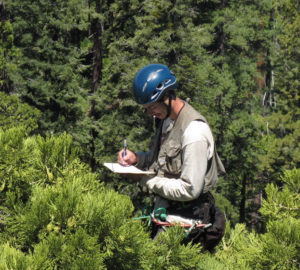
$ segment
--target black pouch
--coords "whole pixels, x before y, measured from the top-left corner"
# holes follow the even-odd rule
[[[226,223],[225,214],[215,205],[214,196],[209,192],[204,194],[203,194],[191,205],[185,209],[180,209],[177,213],[190,218],[199,219],[205,224],[210,224],[212,225],[204,229],[197,229],[191,232],[186,239],[184,239],[183,243],[187,243],[191,241],[194,243],[202,243],[202,252],[208,251],[212,252],[214,248],[218,245],[224,235]]]
[[[213,251],[214,247],[218,245],[225,233],[226,221],[224,213],[216,206],[214,206],[214,208],[212,212],[214,212],[213,217],[212,224],[213,225],[204,230],[202,240],[202,246],[203,244],[202,250],[203,252],[207,250],[209,251]]]

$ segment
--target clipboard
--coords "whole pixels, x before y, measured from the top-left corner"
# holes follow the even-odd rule
[[[112,171],[112,172],[122,174],[132,174],[147,175],[156,174],[152,171],[145,171],[141,170],[134,166],[123,166],[118,163],[104,163],[103,165]]]

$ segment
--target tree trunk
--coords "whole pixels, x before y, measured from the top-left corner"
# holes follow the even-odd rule
[[[99,19],[97,17],[92,23],[92,31],[94,36],[93,55],[93,78],[92,93],[96,93],[99,86],[99,84],[102,78],[102,57],[103,55],[102,50],[103,52],[102,43],[102,25]],[[100,1],[96,1],[96,12],[100,14],[102,12],[101,5]]]
[[[240,210],[239,221],[240,223],[244,223],[245,222],[245,218],[246,214],[245,216],[246,206],[246,177],[247,176],[243,175],[241,191],[241,195]]]
[[[102,76],[102,61],[103,53],[102,38],[103,28],[102,24],[98,18],[91,21],[91,30],[93,37],[94,42],[93,47],[93,74],[91,90],[91,95],[96,94],[99,87]],[[91,151],[91,157],[89,163],[94,172],[96,166],[95,153],[95,140],[99,134],[95,128],[91,128],[90,134],[92,138],[90,147]],[[96,114],[95,111],[95,99],[91,99],[90,109],[88,115],[88,117],[95,119]],[[99,1],[95,1],[96,5],[96,12],[100,14],[102,11],[101,5],[101,1],[97,0]]]
[[[2,69],[2,67],[1,66],[0,77],[0,81],[2,81],[2,83],[0,85],[0,91],[4,92],[8,94],[10,91],[12,87],[12,85],[8,77],[7,73],[5,69],[5,64]],[[0,3],[0,22],[5,22],[7,18],[6,7],[5,9],[5,4],[2,0]],[[0,43],[1,45],[1,40],[5,40],[6,39],[6,35],[4,31],[2,33],[2,27],[0,27]],[[11,49],[10,48],[6,48],[4,47],[4,56],[5,58],[7,55],[7,50]]]

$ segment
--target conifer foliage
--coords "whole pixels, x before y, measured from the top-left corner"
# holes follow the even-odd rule
[[[262,1],[210,0],[205,1],[181,0],[65,0],[6,0],[0,2],[0,269],[247,269],[299,269],[299,206],[299,28],[299,0],[266,0]],[[176,75],[179,84],[178,95],[187,100],[207,118],[213,131],[218,150],[227,172],[214,191],[217,203],[226,213],[228,219],[226,235],[213,254],[200,254],[198,245],[182,245],[183,231],[178,227],[169,229],[154,241],[150,241],[148,228],[142,222],[131,219],[137,214],[133,205],[140,205],[149,198],[141,193],[139,189],[103,168],[102,163],[115,160],[125,138],[131,151],[146,150],[153,127],[153,122],[134,101],[131,91],[133,77],[142,66],[156,62],[167,64]],[[258,220],[262,226],[259,232],[249,231],[249,227],[255,228]]]
[[[224,269],[292,269],[298,269],[300,264],[299,249],[299,242],[300,232],[299,228],[300,200],[299,193],[300,183],[299,179],[300,175],[300,169],[294,169],[286,172],[281,179],[284,184],[282,189],[277,187],[273,184],[269,184],[266,188],[266,198],[260,211],[266,222],[266,232],[263,234],[249,233],[242,224],[238,224],[230,233],[224,243],[223,249],[221,249],[214,255],[228,267]]]
[[[130,198],[104,186],[98,174],[92,172],[88,166],[80,162],[70,136],[66,134],[43,138],[39,136],[27,136],[24,127],[14,127],[0,132],[1,158],[1,175],[0,242],[0,269],[152,269],[157,266],[161,269],[176,267],[172,269],[192,269],[198,262],[198,250],[188,246],[181,246],[179,235],[183,236],[182,231],[173,233],[171,231],[158,242],[151,241],[148,233],[139,221],[132,220],[133,206]],[[193,261],[186,260],[191,253],[195,255]]]
[[[20,127],[0,132],[1,154],[1,179],[8,181],[1,185],[0,233],[0,269],[204,269],[278,269],[299,269],[299,214],[300,200],[299,196],[300,170],[296,169],[286,172],[282,178],[283,188],[280,189],[273,184],[269,184],[266,189],[266,197],[261,212],[266,222],[266,230],[264,234],[249,233],[243,224],[239,224],[233,229],[228,228],[225,238],[213,255],[208,253],[201,254],[199,245],[182,245],[181,241],[185,235],[181,227],[175,227],[160,235],[157,240],[151,241],[145,227],[138,221],[132,219],[133,207],[130,198],[106,187],[97,173],[92,173],[89,167],[79,161],[70,136],[65,134],[58,137],[43,138],[39,136],[28,137],[24,132],[24,128]]]

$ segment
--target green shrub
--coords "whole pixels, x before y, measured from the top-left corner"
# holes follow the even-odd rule
[[[119,194],[102,183],[98,174],[91,172],[90,168],[78,159],[78,151],[73,145],[72,138],[65,134],[43,138],[39,136],[28,137],[23,127],[0,130],[0,173],[1,187],[0,196],[1,200],[0,217],[0,269],[148,269],[176,270],[182,269],[217,270],[226,269],[230,270],[237,269],[299,269],[299,245],[300,239],[299,226],[299,169],[287,171],[282,179],[283,189],[271,184],[266,187],[266,195],[261,212],[267,223],[267,232],[260,235],[246,230],[245,224],[238,224],[231,229],[228,222],[225,236],[213,254],[207,253],[201,254],[199,245],[181,245],[185,233],[181,227],[173,227],[164,232],[153,242],[150,238],[149,233],[141,222],[132,219],[134,208],[129,196]]]
[[[284,187],[280,188],[270,183],[266,188],[266,197],[260,210],[266,222],[266,233],[258,235],[247,231],[244,225],[240,224],[236,225],[234,229],[230,230],[224,240],[224,246],[218,250],[214,256],[224,265],[224,269],[252,269],[263,270],[276,269],[280,270],[287,269],[299,269],[300,263],[300,218],[300,199],[299,195],[300,185],[300,169],[295,169],[285,172],[281,179]]]
[[[8,95],[0,91],[0,128],[4,130],[9,129],[13,127],[18,127],[22,126],[25,127],[27,132],[30,132],[38,128],[38,121],[40,117],[40,113],[37,109],[32,107],[25,103],[22,103],[18,96],[19,95]],[[0,81],[0,87],[1,85],[1,79]],[[1,29],[1,22],[0,27]]]
[[[26,255],[19,250],[16,249],[12,247],[7,244],[2,244],[4,245],[0,245],[0,270],[16,269],[19,270],[25,270],[29,269],[29,260]]]

